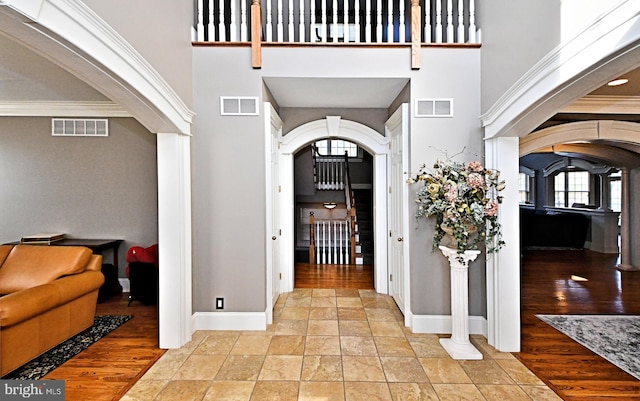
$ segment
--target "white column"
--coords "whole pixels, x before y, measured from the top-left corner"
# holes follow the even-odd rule
[[[192,294],[192,277],[191,200],[190,147],[190,136],[173,133],[157,133],[158,199],[159,272],[159,348],[178,348],[191,340]]]
[[[506,244],[497,254],[487,255],[486,262],[488,343],[498,350],[505,352],[519,352],[521,332],[520,323],[520,246],[519,242],[520,232],[518,183],[519,177],[519,138],[515,137],[485,139],[485,167],[500,170],[502,179],[506,180],[506,189],[500,193],[503,199],[499,207],[498,221],[502,226],[502,235]]]
[[[630,223],[630,181],[628,168],[621,168],[621,175],[621,230],[620,237],[621,235],[620,263],[615,267],[619,270],[624,271],[636,271],[640,270],[639,268],[632,265],[630,256],[631,252],[631,247],[630,234],[631,236]]]
[[[438,246],[444,256],[448,259],[450,264],[451,290],[451,304],[452,334],[451,338],[441,338],[440,343],[453,359],[474,360],[483,359],[482,353],[477,350],[469,340],[469,327],[468,320],[469,316],[468,307],[468,268],[469,262],[474,261],[481,252],[478,250],[470,250],[463,253],[458,253],[457,249],[453,249],[443,246]]]

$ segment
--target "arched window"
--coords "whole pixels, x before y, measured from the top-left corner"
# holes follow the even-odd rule
[[[325,156],[344,156],[345,152],[347,152],[348,157],[358,157],[358,146],[351,142],[339,139],[326,139],[315,142],[315,144],[318,154]]]

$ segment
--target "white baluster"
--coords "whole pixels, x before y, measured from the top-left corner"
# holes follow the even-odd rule
[[[282,42],[283,40],[283,34],[284,30],[283,25],[283,11],[282,0],[278,0],[277,7],[278,7],[277,12],[277,28],[276,26],[277,36],[276,41],[278,42]]]
[[[300,0],[299,5],[299,42],[303,43],[307,41],[306,39],[305,30],[305,25],[304,4],[304,0]]]
[[[452,0],[448,0],[447,5],[447,43],[453,43],[454,41],[454,36],[453,17]]]
[[[393,0],[388,0],[388,5],[387,26],[387,42],[391,43],[394,42],[393,23]]]
[[[323,35],[322,38],[322,42],[327,42],[328,32],[327,19],[327,15],[326,4],[328,0],[321,0],[322,4],[322,9],[321,7],[322,13],[321,19],[322,27],[322,31]]]
[[[438,43],[442,43],[442,28],[443,30],[442,23],[442,4],[441,2],[445,0],[436,0],[436,16],[435,37],[435,42]]]
[[[318,221],[316,221],[315,224],[315,234],[316,232],[315,238],[316,260],[316,264],[320,264],[321,259],[320,258],[321,252],[320,247],[321,249],[320,243],[321,245],[320,238],[320,225]]]
[[[230,41],[235,42],[237,41],[237,27],[236,18],[237,20],[236,11],[236,1],[234,0],[230,0]]]
[[[355,41],[356,43],[360,43],[361,39],[360,22],[360,0],[354,0],[354,21],[355,37]]]
[[[247,19],[247,0],[240,0],[241,8],[241,14],[240,35],[240,39],[243,43],[244,42],[248,40]]]
[[[333,261],[332,259],[333,264],[337,264],[337,241],[336,237],[337,231],[337,226],[335,220],[333,223]]]
[[[403,0],[399,0],[399,19],[400,17],[399,26],[399,42],[402,43],[406,42],[406,37],[405,10],[405,1]]]
[[[225,31],[224,12],[224,0],[219,0],[218,4],[220,5],[219,14],[219,41],[222,42],[226,41]]]
[[[349,7],[349,0],[344,0],[343,3],[343,19],[344,43],[348,43],[350,38],[349,19],[348,15]]]
[[[294,31],[294,17],[293,0],[289,0],[289,7],[288,28],[288,42],[295,42]]]
[[[424,42],[427,43],[431,43],[432,38],[431,35],[431,15],[430,10],[431,12],[430,0],[425,0],[425,17],[424,38]]]
[[[273,40],[272,14],[272,1],[274,0],[266,0],[267,7],[266,8],[266,24],[265,28],[266,32],[266,41],[268,42],[272,42]]]
[[[365,39],[366,43],[371,43],[372,39],[371,13],[371,4],[373,0],[365,0],[366,12],[365,19],[366,17],[365,34]]]
[[[337,42],[338,40],[338,20],[337,15],[338,17],[338,11],[337,0],[333,0],[332,6],[333,10],[332,21],[332,42]]]
[[[458,18],[457,39],[457,43],[464,43],[464,36],[465,32],[464,25],[464,16],[463,12],[464,8],[463,0],[459,0],[458,3]]]
[[[468,42],[471,43],[476,43],[476,35],[475,14],[475,1],[473,0],[469,0],[469,16],[470,14],[469,22],[469,26],[468,30],[469,36]]]
[[[215,34],[214,19],[214,15],[213,0],[209,0],[208,3],[209,7],[208,14],[208,22],[207,31],[208,41],[213,42],[215,41]]]
[[[377,0],[376,21],[376,42],[380,43],[381,41],[382,43],[382,0]]]
[[[317,28],[316,19],[316,13],[317,9],[315,0],[309,0],[311,1],[310,8],[310,42],[314,42],[318,41],[317,35],[316,32]],[[304,0],[300,1],[304,2]]]
[[[323,227],[322,230],[323,236],[322,234],[323,240],[322,246],[323,252],[322,250],[323,254],[322,260],[323,264],[326,264],[327,260],[326,259],[327,257],[325,247],[326,249],[326,223],[327,222],[323,221],[322,226]]]
[[[196,33],[196,38],[194,38],[198,41],[204,41],[204,35],[203,10],[204,2],[200,0],[197,18]]]

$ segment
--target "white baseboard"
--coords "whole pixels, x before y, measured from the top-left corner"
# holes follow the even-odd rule
[[[412,315],[411,330],[415,333],[451,334],[452,329],[452,320],[450,315]],[[479,316],[469,316],[469,334],[480,334],[487,338],[488,326],[486,318]]]
[[[128,278],[120,278],[118,279],[121,286],[122,286],[123,292],[130,292],[130,282]]]
[[[267,315],[263,312],[195,312],[192,317],[192,326],[193,330],[235,330],[258,331],[264,331],[267,327]]]

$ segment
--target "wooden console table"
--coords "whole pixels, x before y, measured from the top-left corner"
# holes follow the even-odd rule
[[[118,249],[123,240],[119,239],[85,239],[65,238],[65,239],[51,243],[50,246],[83,246],[91,249],[93,253],[102,255],[103,251],[110,249],[113,251],[113,264],[118,272]],[[16,244],[29,245],[46,245],[48,244],[30,243],[24,243],[17,241],[8,244],[18,245]]]

